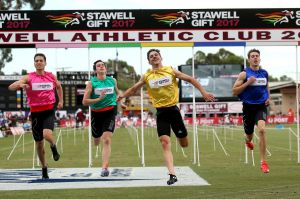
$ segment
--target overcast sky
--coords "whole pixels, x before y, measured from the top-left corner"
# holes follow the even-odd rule
[[[47,0],[43,10],[71,10],[78,9],[82,10],[86,9],[89,10],[93,9],[97,10],[110,9],[196,9],[223,8],[300,8],[300,0],[281,1],[277,0],[269,1],[256,0],[246,1],[227,0],[213,1],[188,0],[184,1],[164,0],[113,0],[109,1],[91,0]],[[115,59],[116,55],[116,48],[94,49],[90,49],[90,55],[87,49],[70,49],[38,49],[38,52],[42,52],[46,54],[47,58],[47,70],[53,72],[58,70],[75,71],[75,70],[86,71],[91,63],[97,59],[101,59],[105,61],[109,59]],[[255,47],[261,50],[261,65],[273,76],[278,77],[285,75],[296,79],[296,47],[292,46],[276,46],[262,47]],[[14,72],[21,72],[23,67],[29,71],[34,70],[33,63],[33,56],[36,52],[36,49],[13,49],[13,54],[14,58],[12,62],[6,65],[3,71],[7,74],[11,74]],[[138,48],[118,48],[118,59],[125,61],[130,65],[134,66],[138,73],[144,73],[149,67],[146,57],[147,48],[142,49],[142,53]],[[160,48],[163,58],[164,65],[171,65],[176,68],[177,66],[185,63],[187,59],[192,58],[192,48]],[[226,47],[226,49],[240,56],[244,55],[244,47]],[[204,48],[195,48],[194,51],[200,50],[206,53],[216,53],[220,47],[206,47]],[[254,46],[246,47],[247,51]]]

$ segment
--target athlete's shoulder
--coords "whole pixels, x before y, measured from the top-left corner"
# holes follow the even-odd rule
[[[262,68],[260,68],[261,71],[267,73],[268,73],[267,70],[266,70]]]
[[[162,69],[169,70],[173,70],[173,67],[171,66],[162,66]]]
[[[90,81],[95,81],[96,77],[95,76],[91,76],[90,79]]]
[[[164,66],[160,69],[166,73],[168,73],[174,75],[175,75],[175,71],[174,73],[175,69],[171,66]]]
[[[36,78],[36,72],[30,72],[27,74],[28,80],[29,81],[30,81]]]
[[[37,75],[36,74],[36,72],[30,72],[26,75],[31,76]]]
[[[251,66],[246,66],[243,70],[244,72],[248,72],[252,71],[250,67]]]
[[[45,75],[50,77],[54,79],[56,79],[55,75],[51,72],[45,71]]]
[[[261,73],[266,77],[268,77],[268,72],[264,69],[260,68],[260,73]]]
[[[111,76],[109,76],[105,77],[109,80],[114,81],[115,79],[115,78]]]
[[[144,74],[144,75],[142,76],[147,77],[151,74],[153,73],[153,69],[148,69]]]

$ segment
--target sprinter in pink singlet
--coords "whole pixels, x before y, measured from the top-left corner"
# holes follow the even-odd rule
[[[55,94],[55,90],[57,91],[59,100],[57,107],[60,110],[63,106],[63,93],[62,88],[60,83],[54,75],[50,72],[45,72],[46,60],[46,56],[40,53],[36,53],[34,57],[34,63],[36,71],[24,76],[19,80],[13,83],[9,86],[9,90],[15,91],[19,89],[23,89],[26,91],[32,119],[32,127],[33,137],[36,143],[37,149],[37,153],[42,166],[42,178],[47,179],[49,178],[47,170],[47,163],[45,158],[44,139],[46,139],[50,143],[50,147],[55,161],[58,161],[60,157],[56,147],[54,138],[52,134],[54,127],[54,105],[56,101]]]

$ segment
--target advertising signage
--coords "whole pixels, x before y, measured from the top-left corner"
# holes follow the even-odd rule
[[[204,9],[200,10],[196,9],[182,9],[144,10],[70,10],[36,11],[0,11],[0,26],[1,30],[30,30],[34,31],[41,30],[127,30],[136,30],[183,29],[247,29],[268,29],[299,28],[300,24],[300,9],[273,8],[271,9]]]
[[[296,8],[275,8],[270,9],[175,9],[135,10],[56,10],[52,11],[48,10],[44,11],[0,11],[0,40],[1,46],[6,45],[20,44],[67,43],[82,44],[105,43],[121,43],[174,42],[278,42],[286,41],[287,42],[298,42],[300,38],[300,9]]]

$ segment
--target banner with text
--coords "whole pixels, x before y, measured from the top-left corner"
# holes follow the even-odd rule
[[[136,42],[140,43],[151,42],[257,42],[298,42],[300,38],[300,8],[273,8],[271,9],[173,9],[141,10],[81,10],[27,11],[0,11],[0,45],[17,44],[62,43],[88,44],[93,43],[129,43]]]

